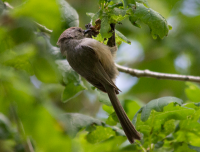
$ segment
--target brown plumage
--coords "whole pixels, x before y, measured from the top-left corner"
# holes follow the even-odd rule
[[[120,91],[114,83],[116,77],[118,73],[118,71],[115,65],[113,60],[117,47],[109,47],[91,38],[86,38],[85,33],[81,28],[73,27],[68,29],[63,32],[58,40],[57,45],[59,45],[62,54],[65,55],[71,67],[93,85],[102,91],[108,93],[108,95],[114,108],[123,129],[130,143],[134,143],[134,139],[141,139],[140,135],[135,128],[127,116],[116,95]]]

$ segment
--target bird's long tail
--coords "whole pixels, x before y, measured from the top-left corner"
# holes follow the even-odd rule
[[[134,143],[134,141],[135,139],[140,140],[141,138],[140,134],[137,131],[129,119],[124,110],[117,97],[115,92],[115,88],[114,87],[110,85],[105,85],[107,86],[104,86],[107,92],[111,102],[117,115],[123,129],[127,137],[130,142],[130,143]]]

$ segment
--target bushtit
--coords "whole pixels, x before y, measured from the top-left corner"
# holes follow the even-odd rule
[[[140,135],[135,128],[127,116],[125,112],[116,95],[120,91],[114,83],[116,77],[118,73],[118,71],[115,65],[113,60],[117,47],[110,47],[101,43],[96,40],[91,38],[87,38],[86,35],[87,35],[85,31],[78,27],[71,27],[63,32],[59,38],[57,43],[60,47],[61,52],[67,59],[71,67],[79,74],[83,77],[94,86],[100,90],[107,93],[113,106],[116,113],[123,129],[130,143],[134,143],[135,139],[139,140],[141,139]]]

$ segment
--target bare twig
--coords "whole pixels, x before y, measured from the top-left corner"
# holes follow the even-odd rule
[[[128,68],[120,65],[116,64],[117,67],[120,72],[123,72],[139,78],[140,77],[147,77],[161,79],[174,80],[181,81],[185,81],[196,82],[200,83],[200,77],[196,76],[182,75],[175,74],[171,74],[155,72],[148,70],[141,70]],[[49,34],[53,33],[51,32],[53,31],[40,24],[36,22],[34,22],[39,29],[44,32]],[[12,9],[14,8],[8,3],[6,2],[3,3],[5,4],[7,8]]]
[[[12,7],[8,2],[4,2],[4,3],[7,9],[8,8],[9,9],[13,9],[13,5]]]
[[[24,147],[26,152],[34,152],[34,149],[32,144],[29,138],[27,137],[26,137],[24,127],[23,129],[23,125],[17,114],[14,103],[11,103],[11,108],[10,106],[12,114],[12,115],[16,124],[17,124],[17,129],[19,134],[23,136],[23,138],[27,138],[26,139],[25,147]]]
[[[52,30],[51,30],[40,24],[36,22],[34,22],[38,28],[39,29],[43,32],[50,34],[54,31]]]
[[[155,72],[148,70],[141,70],[128,68],[120,65],[116,64],[117,67],[120,72],[123,72],[129,74],[133,76],[140,77],[148,77],[160,79],[174,80],[181,81],[187,81],[196,82],[200,83],[200,77],[194,76],[185,75],[171,74]]]

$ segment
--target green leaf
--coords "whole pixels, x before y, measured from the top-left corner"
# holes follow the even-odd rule
[[[19,70],[23,70],[27,72],[28,74],[32,75],[34,74],[32,66],[30,62],[31,58],[33,58],[35,54],[35,48],[31,45],[20,45],[20,46],[14,49],[13,50],[8,52],[3,55],[2,56],[1,62],[3,62],[3,65],[10,66],[14,68]]]
[[[99,4],[100,6],[104,5],[104,1],[106,0],[99,0]]]
[[[109,38],[113,35],[112,34],[110,31],[111,29],[109,21],[109,16],[105,15],[104,14],[101,20],[101,26],[100,33],[103,38]]]
[[[163,97],[161,98],[160,98],[152,100],[142,108],[141,120],[144,121],[146,121],[149,117],[152,109],[153,110],[154,110],[158,112],[162,112],[164,107],[168,105],[170,103],[177,103],[181,105],[183,102],[182,100],[175,97]]]
[[[112,105],[108,96],[107,93],[101,92],[103,91],[98,91],[97,94],[99,102],[100,102],[108,106],[112,106]]]
[[[128,0],[122,0],[123,2],[124,9],[125,8],[127,8],[128,4]]]
[[[164,144],[164,142],[162,141],[160,141],[156,143],[155,146],[156,149],[161,148]]]
[[[185,92],[187,96],[188,99],[193,102],[200,102],[200,95],[199,97],[200,91],[200,87],[197,85],[193,83],[187,82],[186,85],[188,86],[185,90]]]
[[[102,9],[99,9],[97,13],[95,13],[91,19],[92,19],[92,24],[94,25],[96,20],[99,18],[103,18],[102,17],[103,12]]]
[[[47,83],[53,83],[60,82],[61,76],[56,66],[56,65],[51,58],[48,57],[50,56],[43,56],[43,57],[39,55],[38,55],[36,56],[35,57],[35,58],[31,60],[31,63],[33,67],[34,72],[37,78],[41,81]]]
[[[170,25],[168,25],[169,30],[172,30],[172,26]]]
[[[189,116],[190,116],[195,113],[195,110],[193,109],[182,107],[178,105],[173,104],[175,103],[170,103],[170,104],[164,107],[163,112],[155,113],[155,118],[157,122],[155,122],[155,126],[158,122],[158,124],[162,124],[167,121],[171,119],[180,120],[188,119],[186,118]],[[173,124],[172,127],[174,127]]]
[[[5,8],[5,6],[3,2],[1,1],[3,0],[0,0],[0,16],[2,14]]]
[[[178,152],[196,152],[196,151],[190,148],[189,147],[186,143],[182,143],[184,144],[179,145],[181,146],[175,147],[175,151]]]
[[[57,60],[55,61],[58,66],[58,70],[59,69],[61,73],[63,78],[63,83],[64,81],[65,85],[67,85],[73,82],[75,85],[78,84],[82,83],[81,82],[81,78],[79,74],[73,70],[66,59],[64,60]]]
[[[150,8],[148,8],[142,4],[136,2],[136,6],[132,6],[133,14],[130,18],[130,21],[134,24],[138,19],[140,20],[149,26],[152,36],[156,38],[158,35],[161,38],[163,38],[168,35],[168,32],[169,30],[167,22],[165,18],[157,12],[153,10]]]
[[[131,41],[126,38],[122,33],[116,30],[115,29],[115,33],[116,39],[119,39],[119,41],[122,41],[126,43],[131,44]]]
[[[188,120],[184,120],[180,121],[179,125],[179,129],[175,134],[176,140],[179,142],[188,142],[188,140],[190,144],[194,146],[199,146],[200,140],[200,123],[195,120],[187,119]]]
[[[56,60],[56,64],[57,64],[59,69],[61,73],[63,78],[63,82],[64,82],[66,86],[62,94],[62,98],[61,98],[64,103],[79,95],[82,91],[87,89],[83,84],[81,80],[80,74],[79,76],[71,67],[67,61],[68,60]]]
[[[113,126],[117,125],[117,121],[114,120],[112,114],[110,115],[109,116],[106,120],[106,124],[111,125],[109,126]]]
[[[95,14],[93,13],[91,13],[87,12],[86,15],[90,17],[92,19],[93,18]]]
[[[124,136],[115,136],[107,139],[99,143],[93,144],[89,143],[86,138],[85,134],[80,134],[78,137],[79,138],[79,142],[77,142],[77,137],[76,139],[75,138],[76,142],[75,146],[73,147],[73,151],[74,149],[76,150],[73,152],[81,152],[79,151],[88,152],[117,152],[122,151],[121,149],[121,145],[128,139]],[[81,142],[81,146],[80,149],[76,149],[74,147],[78,148],[76,147],[78,147]],[[124,150],[123,152],[125,152]]]
[[[60,14],[61,18],[58,17],[56,18],[59,18],[59,24],[58,26],[53,28],[53,31],[51,35],[51,43],[54,45],[56,45],[58,39],[63,31],[70,27],[79,27],[79,16],[77,12],[74,8],[70,6],[68,2],[65,0],[57,0],[59,6]]]
[[[1,97],[0,98],[1,105],[4,105],[9,106],[11,101],[12,102],[15,101],[15,102],[24,101],[32,101],[33,99],[34,98],[38,96],[38,93],[31,82],[30,83],[30,78],[28,74],[23,71],[20,71],[13,68],[12,67],[0,66],[1,71],[0,74],[1,83],[0,88]],[[1,107],[0,110],[3,111],[7,109],[1,109],[5,106],[0,106]],[[5,90],[6,88],[6,92]]]
[[[71,136],[75,136],[77,132],[84,128],[91,126],[96,126],[94,125],[108,127],[113,129],[117,134],[124,135],[124,132],[120,129],[116,127],[112,127],[107,125],[102,121],[99,120],[86,115],[75,113],[67,113],[63,115],[62,114],[61,120],[62,118],[62,122],[64,126],[67,130],[67,131]]]
[[[50,37],[47,35],[41,32],[38,32],[38,39],[36,40],[40,41],[37,43],[41,43],[41,39],[44,39],[44,41],[43,45],[46,45],[44,47],[46,48],[48,52],[50,52],[55,59],[63,59],[64,57],[61,53],[60,48],[53,46],[50,41]]]
[[[22,5],[19,5],[21,6],[15,8],[13,12],[14,12],[13,16],[19,17],[21,16],[31,18],[35,21],[45,26],[50,29],[53,29],[57,27],[60,27],[60,17],[58,5],[57,6],[56,0],[50,0],[52,1],[46,0],[30,0],[28,1]],[[36,9],[37,7],[37,11],[38,12],[32,11]]]
[[[9,121],[4,115],[0,113],[0,139],[3,140],[8,139],[12,137],[11,125]]]
[[[68,83],[65,88],[62,94],[62,102],[66,103],[67,102],[73,98],[74,98],[80,94],[83,90],[86,90],[85,86],[82,84],[81,83],[76,85],[72,82],[73,83]]]
[[[146,0],[129,0],[127,1],[131,4],[136,4],[136,2],[139,3],[141,3],[148,7],[149,7],[148,1]]]
[[[29,100],[23,101],[25,100],[22,100],[18,102],[16,102],[16,110],[21,121],[23,125],[23,128],[27,135],[31,136],[31,140],[32,138],[36,144],[37,142],[37,147],[38,151],[58,151],[67,151],[72,148],[71,147],[71,139],[67,136],[63,134],[65,130],[64,129],[61,125],[63,125],[58,120],[53,117],[51,113],[55,113],[55,112],[59,113],[57,111],[53,111],[55,109],[51,108],[52,112],[47,110],[46,105],[48,105],[54,103],[50,100],[45,100],[45,102],[43,97],[41,101],[36,98],[34,102]],[[36,95],[40,96],[45,95],[39,93]],[[57,106],[53,104],[54,107],[58,107]],[[43,102],[44,104],[41,103]],[[52,141],[53,138],[53,143]],[[44,142],[41,141],[46,141]]]
[[[150,117],[145,122],[140,119],[141,114],[138,114],[137,119],[136,125],[136,129],[144,134],[144,136],[149,138],[148,136],[151,134],[155,134],[155,137],[154,135],[156,142],[158,140],[162,140],[163,137],[161,136],[161,139],[158,138],[160,137],[156,137],[156,135],[160,132],[164,125],[165,133],[167,135],[172,131],[174,130],[173,120],[170,119],[179,120],[184,120],[193,115],[195,111],[194,109],[191,109],[179,106],[180,105],[176,105],[173,102],[168,105],[164,107],[163,106],[163,111],[160,112],[152,111]],[[168,121],[169,121],[168,124],[166,124],[164,123]],[[163,134],[159,134],[161,135]]]
[[[15,20],[15,25],[14,23],[13,28],[10,29],[7,33],[10,37],[15,43],[15,45],[20,44],[22,44],[26,42],[31,42],[32,44],[32,42],[35,37],[34,33],[35,29],[35,25],[34,24],[32,20],[31,22],[31,20],[27,18],[20,17]]]
[[[195,150],[196,152],[200,152],[200,147],[193,146],[188,144],[188,147],[191,149]]]
[[[132,119],[137,112],[141,107],[138,103],[139,102],[137,102],[133,100],[124,100],[124,108],[129,118]]]
[[[122,2],[118,2],[114,3],[113,1],[113,3],[111,2],[109,6],[108,7],[108,8],[112,8],[119,7],[123,6],[123,3]]]
[[[172,119],[170,120],[169,120],[165,122],[163,127],[164,127],[165,132],[167,135],[171,133],[175,130],[175,121],[176,120]]]
[[[119,122],[117,115],[114,111],[111,115],[110,113],[110,115],[114,121]]]
[[[77,12],[74,8],[69,5],[66,0],[58,0],[59,6],[61,13],[62,20],[65,22],[65,27],[78,27],[79,25],[79,16]]]
[[[95,37],[92,38],[94,39],[106,45],[107,45],[108,38],[106,41],[103,37],[102,37],[100,33]]]
[[[109,20],[111,21],[109,22],[115,23],[119,22],[123,20],[127,17],[126,13],[129,12],[125,9],[122,9],[118,8],[114,7],[116,8],[111,9],[109,13],[107,14],[110,14]]]
[[[136,27],[141,28],[141,25],[136,22],[135,19],[134,19],[131,17],[129,17],[129,19],[133,26],[134,25]]]
[[[103,104],[102,109],[108,113],[109,114],[113,113],[114,111],[113,107],[111,106],[110,106]]]
[[[102,126],[98,126],[95,128],[97,129],[89,133],[86,137],[87,141],[93,144],[101,142],[111,137],[116,135],[116,133],[110,128],[106,128]]]

